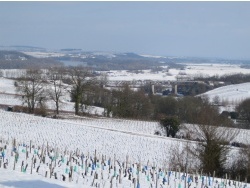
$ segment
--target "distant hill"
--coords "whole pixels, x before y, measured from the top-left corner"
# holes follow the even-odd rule
[[[15,51],[37,51],[42,52],[46,51],[46,49],[41,47],[28,46],[24,45],[15,45],[11,46],[0,46],[0,50],[4,50]]]
[[[67,62],[66,66],[71,65],[82,64],[83,66],[87,66],[95,70],[103,71],[116,70],[144,70],[149,69],[160,70],[162,66],[167,66],[170,68],[185,69],[186,64],[190,63],[194,63],[221,64],[219,63],[228,64],[239,64],[245,68],[250,68],[250,60],[231,60],[215,58],[186,57],[161,56],[146,54],[142,55],[131,52],[123,52],[125,53],[118,52],[96,51],[85,51],[81,49],[75,48],[66,48],[55,50],[49,50],[44,48],[29,46],[17,45],[15,46],[0,46],[0,50],[9,51],[23,52],[29,56],[17,55],[22,56],[17,58],[17,56],[13,56],[14,59],[9,60],[7,56],[2,57],[0,68],[24,68],[31,65],[46,67],[52,65],[59,65],[58,61],[59,62]],[[21,57],[27,57],[25,59]],[[34,62],[29,62],[32,60]],[[10,65],[10,60],[12,62]],[[8,59],[8,62],[5,61]]]
[[[47,68],[53,66],[59,66],[63,64],[55,60],[47,58],[36,58],[25,54],[21,52],[4,50],[5,51],[1,50],[3,51],[0,51],[0,69],[17,69],[36,68]]]

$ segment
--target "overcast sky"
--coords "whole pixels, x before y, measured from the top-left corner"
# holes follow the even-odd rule
[[[80,48],[87,51],[99,51],[132,52],[146,54],[170,56],[220,57],[227,58],[233,58],[250,59],[250,2],[0,2],[0,45],[6,46],[11,45],[26,45],[46,48],[51,49],[74,48]]]

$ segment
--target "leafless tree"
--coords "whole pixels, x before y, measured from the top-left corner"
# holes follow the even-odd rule
[[[50,69],[47,73],[47,76],[50,84],[51,82],[52,86],[53,87],[48,88],[48,94],[50,98],[51,99],[55,102],[56,108],[56,114],[59,114],[59,110],[61,106],[60,100],[63,95],[65,94],[64,89],[65,91],[65,86],[63,82],[64,77],[64,73],[62,68],[52,68],[54,69]]]
[[[108,75],[105,73],[104,73],[100,75],[98,79],[98,81],[101,87],[105,86],[108,82]]]
[[[85,68],[86,67],[78,66],[76,67],[71,67],[66,70],[66,73],[69,79],[71,86],[68,90],[70,93],[73,100],[75,104],[75,114],[78,115],[79,115],[80,106],[83,95],[84,97],[84,92],[88,91],[90,85],[96,84],[96,78],[95,78],[90,70]]]
[[[179,141],[171,146],[170,149],[170,168],[176,170],[176,171],[178,170],[184,172],[186,172],[188,169],[191,170],[196,168],[198,163],[197,164],[197,160],[194,157],[191,152],[191,148],[192,149],[194,144],[189,141]]]
[[[217,95],[213,97],[212,101],[214,105],[219,105],[220,103],[220,97]]]
[[[234,179],[238,179],[238,181],[240,176],[242,181],[244,179],[249,182],[250,180],[250,146],[248,145],[241,146],[238,142],[239,145],[236,145],[236,142],[234,146],[238,146],[238,148],[234,148],[234,152],[230,155],[231,159],[227,164],[227,172],[233,180]]]
[[[45,84],[44,80],[42,76],[42,71],[37,69],[32,69],[34,70],[27,70],[26,75],[20,78],[19,78],[17,82],[16,83],[16,92],[20,95],[24,105],[27,105],[29,114],[30,113],[34,113],[34,111],[37,105],[38,105],[42,106],[45,100],[46,100],[45,89]]]

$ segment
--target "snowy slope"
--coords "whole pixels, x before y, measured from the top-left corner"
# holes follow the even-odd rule
[[[55,185],[51,185],[44,182],[45,174],[48,169],[47,163],[50,164],[50,160],[47,156],[44,164],[40,163],[40,169],[38,174],[41,178],[37,176],[30,178],[22,173],[14,173],[17,177],[13,178],[11,171],[13,169],[14,157],[11,153],[11,143],[15,137],[18,145],[17,150],[20,155],[20,159],[16,165],[16,171],[21,171],[21,161],[24,161],[24,165],[28,165],[27,171],[25,170],[24,174],[31,174],[31,157],[25,160],[25,151],[30,151],[26,147],[32,139],[32,144],[36,147],[31,149],[29,156],[36,156],[37,150],[41,152],[41,148],[48,143],[48,147],[53,149],[68,159],[70,151],[78,151],[86,156],[94,154],[95,150],[97,151],[97,156],[104,155],[108,158],[114,158],[114,154],[117,161],[126,161],[126,155],[128,155],[130,164],[139,162],[143,165],[157,163],[158,166],[163,165],[167,168],[169,168],[167,159],[169,158],[169,150],[174,143],[179,143],[178,140],[144,134],[141,133],[120,131],[113,129],[107,129],[96,127],[82,123],[75,123],[67,121],[43,118],[25,114],[0,111],[1,124],[0,129],[1,134],[0,139],[1,140],[0,147],[5,147],[7,142],[8,147],[5,151],[5,158],[3,161],[8,161],[8,164],[6,176],[1,176],[0,181],[0,185],[15,187],[25,187],[27,183],[34,186],[59,187]],[[90,174],[82,179],[80,171],[75,173],[72,184],[76,184],[72,187],[82,187],[78,184],[83,184],[89,188],[94,176]],[[104,188],[110,188],[111,175],[115,173],[103,166],[105,184]],[[55,171],[58,175],[58,181],[62,181],[61,175],[68,175],[64,171],[68,168],[65,162],[61,167],[58,166]],[[146,181],[146,174],[140,173],[141,178],[140,183],[142,187],[150,187],[151,180]],[[132,181],[125,179],[120,187],[133,187]],[[37,167],[32,170],[34,174]],[[71,187],[67,185],[61,185],[64,187]],[[135,173],[132,177],[138,177]],[[115,184],[119,180],[114,180]],[[68,153],[66,156],[64,150]],[[40,151],[38,148],[40,145]]]
[[[42,176],[38,174],[32,174],[32,175],[24,173],[18,171],[14,171],[11,169],[6,169],[0,168],[0,177],[1,175],[0,182],[0,188],[47,188],[66,188],[64,187],[70,188],[79,187],[78,185],[74,184],[68,182],[58,181],[54,179],[49,179]]]
[[[186,145],[186,141],[157,136],[140,132],[142,130],[135,130],[135,126],[143,122],[115,120],[111,128],[104,125],[110,124],[113,120],[100,120],[88,119],[75,122],[67,120],[58,120],[43,118],[25,114],[0,111],[1,126],[0,127],[0,147],[8,146],[5,152],[5,159],[1,158],[2,164],[0,168],[0,173],[5,175],[0,175],[0,187],[15,187],[20,188],[39,187],[49,187],[53,188],[68,187],[90,187],[93,181],[97,183],[100,187],[109,188],[111,180],[114,187],[121,188],[134,187],[133,178],[140,179],[140,186],[144,188],[156,187],[156,183],[149,174],[153,172],[154,178],[158,177],[158,187],[168,188],[168,184],[163,185],[163,178],[167,178],[170,183],[171,187],[184,187],[184,180],[181,173],[176,173],[170,170],[171,166],[169,159],[172,147],[181,148]],[[85,171],[87,165],[83,168],[75,162],[71,162],[74,168],[73,179],[70,183],[68,178],[63,182],[62,176],[68,176],[67,169],[70,167],[64,162],[55,166],[54,172],[56,172],[58,178],[55,180],[54,174],[51,178],[45,177],[46,171],[49,172],[49,164],[59,164],[60,156],[64,156],[65,160],[69,159],[70,153],[83,153],[87,164],[91,164],[95,151],[99,160],[105,155],[105,163],[99,164],[95,167],[91,166]],[[128,174],[125,178],[125,173],[119,171],[119,163],[115,161],[116,171],[108,165],[108,160],[110,157],[112,165],[114,158],[122,163],[126,161],[126,156],[129,156],[129,166],[131,169],[132,179],[128,181]],[[57,160],[52,163],[48,155],[45,158],[45,163],[39,163],[38,155],[43,147],[51,149],[50,156],[55,156]],[[12,141],[16,137],[16,149],[20,156],[13,172],[15,155],[11,155],[12,151]],[[225,182],[220,179],[220,182],[212,181],[211,178],[206,177],[204,184],[217,186]],[[250,131],[243,131],[239,137],[241,141],[250,139]],[[119,178],[112,180],[112,175],[122,173],[122,183],[119,183]],[[31,176],[32,159],[36,157],[35,167]],[[27,166],[27,170],[21,172],[21,166],[22,160]],[[136,170],[140,166],[133,166],[137,164],[141,163],[139,177]],[[3,162],[8,161],[7,169],[3,169]],[[152,172],[152,166],[156,165],[158,170]],[[124,122],[123,131],[117,130]],[[197,184],[193,182],[190,188],[197,187]],[[200,188],[202,179],[200,176],[198,184]],[[99,178],[95,180],[93,179],[96,172]],[[29,148],[30,139],[33,146],[35,147]],[[38,173],[35,172],[39,164],[40,168]],[[86,172],[86,176],[82,177],[83,172]],[[188,142],[195,146],[195,142]],[[25,159],[27,151],[29,157]],[[147,166],[147,171],[142,167]],[[150,122],[144,126],[150,126]],[[172,173],[169,177],[166,174]],[[120,125],[116,123],[120,121]],[[226,185],[230,188],[232,186]],[[245,185],[241,183],[241,186]]]
[[[244,74],[248,74],[250,73],[250,69],[242,68],[241,68],[239,64],[215,64],[199,63],[195,64],[189,63],[191,64],[186,64],[187,66],[185,70],[186,74],[191,75],[213,76],[216,75],[220,76],[224,75],[241,73]]]
[[[240,102],[248,98],[250,98],[250,83],[241,83],[243,84],[238,84],[225,86],[217,88],[213,90],[207,92],[201,95],[202,96],[206,96],[211,100],[209,101],[213,102],[213,99],[218,96],[220,101],[221,102],[226,101],[230,104],[235,105],[239,104]]]
[[[0,111],[0,118],[2,121],[0,129],[1,137],[5,139],[10,139],[17,138],[21,142],[27,143],[31,140],[35,143],[41,145],[47,142],[52,145],[55,145],[62,150],[66,148],[69,150],[74,150],[78,148],[82,151],[88,152],[88,151],[93,153],[96,150],[108,156],[116,154],[119,159],[124,159],[125,155],[127,154],[131,155],[131,160],[135,161],[140,160],[145,162],[148,160],[152,161],[157,160],[159,164],[164,162],[168,155],[167,151],[173,142],[178,142],[178,139],[167,139],[163,137],[158,137],[134,132],[133,134],[128,134],[128,133],[110,129],[106,129],[92,126],[87,126],[83,124],[66,121],[37,117],[25,114]],[[121,147],[123,148],[121,152]]]
[[[0,76],[0,93],[15,94],[14,80],[10,79],[2,78]]]

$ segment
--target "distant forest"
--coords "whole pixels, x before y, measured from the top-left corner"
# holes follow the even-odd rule
[[[75,61],[80,62],[87,63],[87,66],[94,70],[99,71],[120,70],[131,70],[129,71],[136,70],[156,69],[160,69],[161,66],[168,66],[172,68],[184,69],[185,65],[178,64],[175,62],[180,62],[175,60],[163,58],[156,58],[144,57],[134,53],[115,54],[115,56],[113,57],[108,57],[104,55],[97,55],[91,53],[91,52],[87,52],[82,54],[86,57],[84,59],[79,56],[79,57],[75,56],[67,55],[60,57],[52,57],[56,60],[61,61]]]
[[[14,51],[0,51],[0,69],[17,69],[36,68],[46,68],[58,66],[62,66],[64,64],[53,59],[47,58],[36,58],[25,54],[20,52]]]

